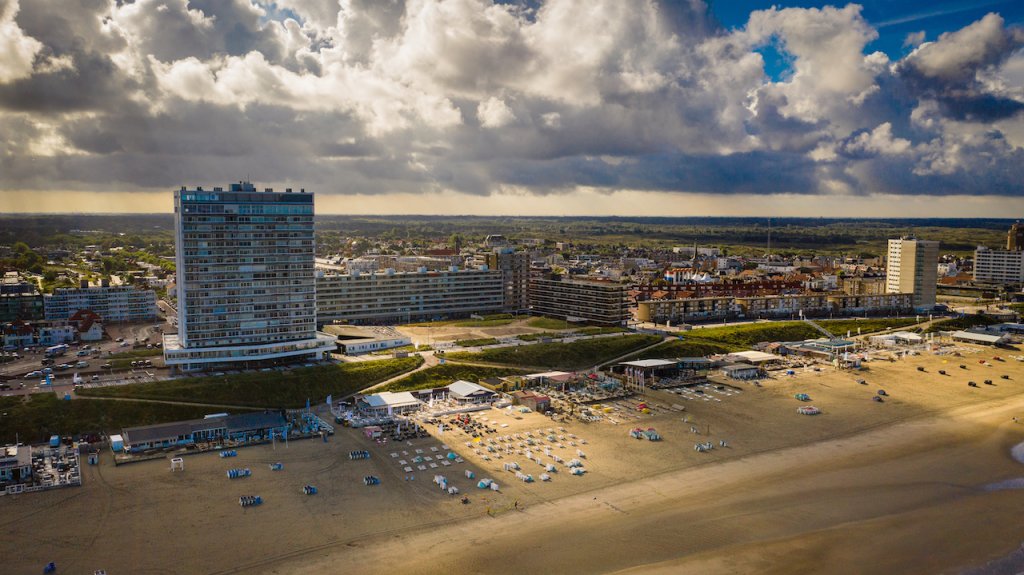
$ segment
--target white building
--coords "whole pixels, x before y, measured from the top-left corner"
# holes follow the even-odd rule
[[[30,483],[32,480],[32,450],[31,446],[23,445],[5,445],[0,452],[0,484],[7,484]]]
[[[407,346],[412,344],[411,338],[391,327],[380,326],[374,327],[361,327],[338,325],[329,325],[324,327],[323,331],[337,338],[339,351],[346,355],[355,355]]]
[[[67,320],[80,310],[89,310],[97,314],[107,323],[146,321],[153,321],[157,316],[156,296],[154,291],[137,289],[129,286],[96,286],[75,288],[59,288],[51,295],[44,296],[44,312],[46,320]]]
[[[365,414],[382,415],[388,415],[410,411],[417,411],[423,406],[423,402],[418,399],[409,391],[397,392],[389,392],[385,391],[375,394],[363,396],[356,401],[357,408]]]
[[[932,308],[935,304],[937,277],[937,266],[939,242],[904,237],[899,239],[889,239],[888,244],[886,274],[886,293],[913,293],[913,303],[916,308]]]
[[[184,188],[174,193],[176,242],[175,249],[178,301],[178,334],[163,337],[166,365],[183,372],[229,365],[253,367],[298,359],[321,359],[335,347],[334,337],[316,332],[316,301],[314,274],[314,197],[306,191],[277,193],[268,188],[259,193],[251,183],[243,182],[223,188],[188,190]]]
[[[489,403],[497,400],[497,394],[493,391],[477,384],[463,380],[458,380],[447,386],[450,397],[458,403],[469,404]]]
[[[996,284],[1024,284],[1024,251],[993,250],[983,247],[978,247],[975,253],[974,268],[974,280],[979,283]]]

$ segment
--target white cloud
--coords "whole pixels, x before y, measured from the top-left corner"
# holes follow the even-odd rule
[[[10,0],[4,5],[0,5],[0,83],[6,83],[31,76],[34,59],[43,47],[41,42],[25,34],[14,20],[19,10],[19,0]]]
[[[992,63],[1001,56],[1024,41],[1024,31],[1017,29],[1006,30],[1002,16],[991,12],[980,20],[954,32],[942,34],[937,41],[923,44],[907,57],[905,63],[915,69],[924,77],[954,81],[974,78],[977,70]]]
[[[508,125],[515,121],[515,115],[502,99],[493,96],[478,105],[477,116],[482,126],[486,128],[500,128]]]
[[[923,31],[911,32],[906,35],[903,42],[903,47],[917,48],[919,46],[926,40],[926,33]]]

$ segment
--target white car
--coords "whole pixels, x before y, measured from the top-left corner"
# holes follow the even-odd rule
[[[84,368],[89,366],[89,363],[86,361],[78,361],[75,365],[76,368]]]
[[[43,372],[39,371],[32,371],[24,376],[24,379],[29,379],[41,376]]]

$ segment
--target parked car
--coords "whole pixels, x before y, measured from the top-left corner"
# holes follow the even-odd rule
[[[86,361],[79,361],[75,364],[75,368],[85,368],[89,366],[89,363]]]
[[[119,338],[118,337],[115,341],[118,343],[121,343],[125,341],[123,337]]]
[[[101,365],[101,368],[104,369],[110,369],[112,368],[112,364],[108,362]]]
[[[91,377],[91,381],[99,381],[100,377],[99,375],[92,375]]]
[[[24,379],[29,379],[41,376],[44,372],[37,370],[27,373],[24,377]]]

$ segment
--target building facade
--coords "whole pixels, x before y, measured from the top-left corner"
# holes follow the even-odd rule
[[[1024,251],[1024,225],[1023,227],[1019,221],[1011,225],[1011,227],[1007,235],[1007,251]]]
[[[626,286],[618,283],[597,281],[567,279],[557,275],[533,277],[530,282],[529,299],[531,313],[556,318],[563,318],[569,321],[584,321],[601,325],[616,326],[623,325],[630,317]]]
[[[791,317],[795,319],[801,315],[815,317],[834,315],[838,316],[896,314],[913,311],[913,293],[852,295],[833,292],[786,295],[739,297],[692,298],[637,301],[637,321],[663,323],[668,322],[681,323],[743,318],[780,318]]]
[[[32,446],[20,445],[5,445],[0,451],[0,485],[27,483],[32,482]]]
[[[528,252],[517,252],[511,247],[506,248],[496,248],[491,252],[484,254],[482,260],[488,269],[497,271],[501,273],[503,288],[503,310],[507,312],[525,311],[529,306],[530,272],[531,259]]]
[[[36,292],[28,292],[24,293],[6,293],[0,294],[0,322],[27,321],[42,319],[44,315],[44,300],[42,295]]]
[[[888,241],[886,276],[886,293],[913,293],[915,308],[930,308],[935,305],[937,276],[938,254],[939,242],[905,237]]]
[[[734,298],[730,297],[706,297],[702,298],[688,298],[661,300],[637,301],[637,320],[643,322],[665,323],[670,322],[694,322],[720,320],[736,316],[736,310]]]
[[[1024,250],[991,250],[980,246],[975,252],[974,269],[973,276],[975,281],[979,283],[1008,285],[1013,284],[1024,284]]]
[[[45,296],[44,301],[45,319],[50,320],[67,320],[80,310],[89,310],[100,316],[104,322],[109,323],[144,321],[151,321],[157,318],[156,292],[149,290],[142,290],[127,286],[96,286],[75,288],[57,288],[53,294]]]
[[[316,331],[316,288],[314,276],[314,195],[303,190],[294,194],[290,188],[281,193],[268,188],[261,192],[246,181],[223,188],[187,190],[183,187],[174,194],[176,243],[175,247],[178,299],[178,334],[164,336],[166,365],[181,371],[193,371],[225,365],[253,367],[298,359],[320,359],[335,347],[334,338]]]
[[[316,278],[317,301],[317,320],[322,325],[338,322],[363,323],[402,323],[465,316],[476,313],[491,313],[501,311],[506,303],[502,272],[494,270],[460,270],[452,268],[446,271],[397,272],[390,270],[378,273],[322,274]]]

